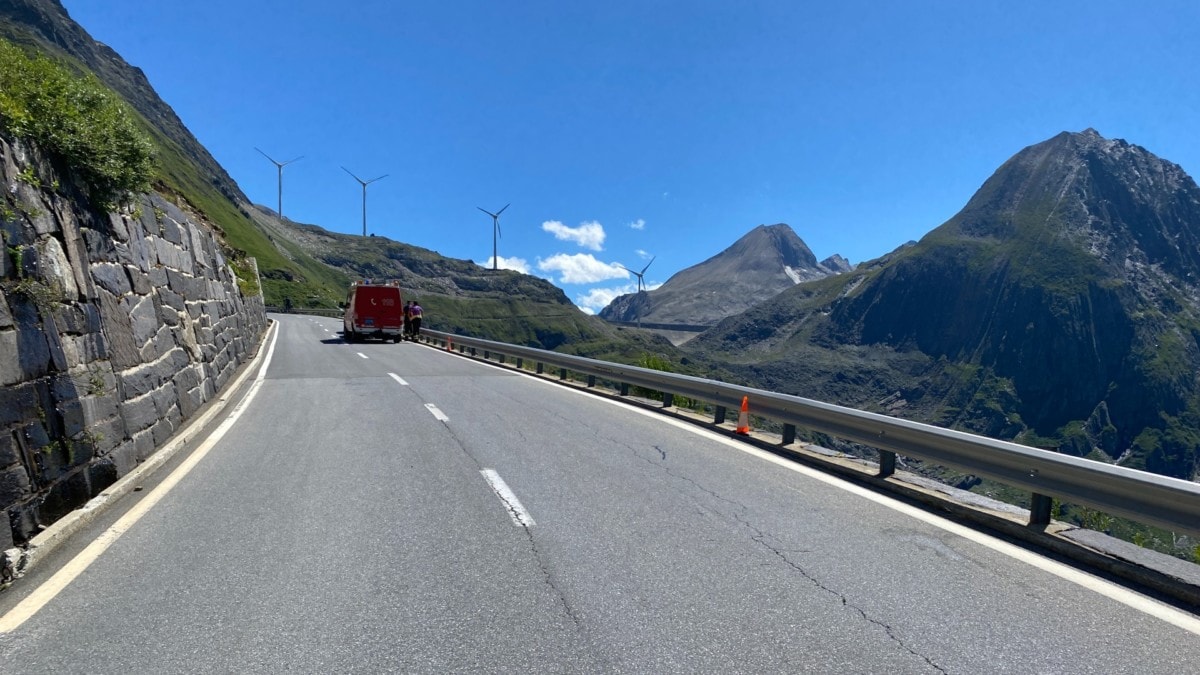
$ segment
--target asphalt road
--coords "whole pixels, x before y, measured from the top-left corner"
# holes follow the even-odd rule
[[[1122,591],[1090,576],[1077,583],[1015,556],[983,534],[966,535],[932,517],[747,449],[727,439],[549,383],[413,343],[344,344],[339,320],[279,315],[279,334],[265,378],[228,432],[171,491],[36,614],[0,638],[0,673],[462,672],[1193,673],[1200,662],[1200,623],[1148,599],[1120,600]],[[84,546],[81,540],[0,596],[0,617],[9,612]],[[120,502],[130,509],[148,489]]]

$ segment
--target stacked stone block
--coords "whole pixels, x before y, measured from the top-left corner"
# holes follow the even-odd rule
[[[252,355],[266,326],[262,294],[244,298],[213,231],[158,194],[141,195],[115,212],[101,213],[34,147],[0,137],[0,169],[4,192],[0,202],[0,227],[5,245],[0,260],[0,506],[8,516],[7,528],[0,522],[0,550],[22,543],[69,510],[78,507],[148,457],[230,380],[238,365]]]

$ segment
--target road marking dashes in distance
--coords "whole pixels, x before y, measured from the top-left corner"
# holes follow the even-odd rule
[[[358,356],[359,356],[364,359],[368,359],[370,357],[368,357],[364,354],[360,352],[357,352]]]
[[[436,405],[429,403],[425,404],[425,406],[438,420],[444,422],[448,422],[449,418],[443,412],[438,409]]]
[[[530,527],[536,524],[533,518],[523,506],[509,487],[496,471],[491,469],[482,469],[481,473],[490,486],[505,506],[515,525],[525,527]]]
[[[403,386],[408,386],[409,383],[402,378],[398,375],[394,373],[388,373],[389,376]]]

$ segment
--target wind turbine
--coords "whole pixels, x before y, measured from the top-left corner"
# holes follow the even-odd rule
[[[644,274],[657,256],[651,258],[651,259],[647,264],[640,272],[632,270],[623,266],[623,265],[618,264],[618,266],[636,276],[638,283],[637,292],[640,293],[644,291]]]
[[[490,212],[477,206],[477,208],[492,217],[494,222],[493,253],[493,270],[498,270],[497,238],[500,236],[500,229],[498,224],[498,220],[501,213],[512,204],[506,204],[505,206],[495,213]]]
[[[367,236],[366,200],[366,188],[369,184],[389,176],[386,174],[370,180],[365,181],[351,172],[343,166],[342,169],[353,177],[362,185],[362,191],[363,195],[362,200],[363,204],[362,208],[363,218],[363,237]]]
[[[283,220],[282,205],[282,173],[283,167],[304,157],[302,156],[283,162],[276,161],[260,149],[255,147],[256,150],[274,164],[276,165],[278,172],[278,208],[277,213],[280,219]]]
[[[618,266],[636,276],[638,281],[637,292],[639,294],[644,292],[644,274],[656,257],[655,255],[642,269],[640,272],[629,269],[618,263]],[[640,328],[640,310],[637,317],[637,327]],[[640,309],[635,303],[635,308]]]

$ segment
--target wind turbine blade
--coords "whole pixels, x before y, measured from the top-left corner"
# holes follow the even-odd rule
[[[495,214],[486,210],[481,207],[476,207],[480,210],[486,214],[494,218],[498,218],[498,214]]]
[[[255,146],[255,150],[259,152],[270,161],[274,164],[280,164],[277,162],[272,158],[260,149],[256,147]]]
[[[656,257],[655,255],[647,264],[642,270],[642,274],[646,273],[645,272],[648,268],[654,261]]]
[[[498,237],[502,238],[502,235],[501,230],[498,223],[498,220],[494,221],[494,222],[496,229],[496,230]]]
[[[388,174],[386,174],[365,182],[367,183],[367,184],[375,182],[387,177],[388,177]]]
[[[343,166],[341,168],[354,178],[357,182],[363,183],[362,179],[357,176],[351,172]]]
[[[499,210],[496,214],[497,217],[506,209],[512,204],[506,204],[503,208]]]
[[[300,160],[304,158],[304,156],[300,156],[282,163],[284,165],[286,165]]]
[[[637,273],[622,265],[618,263],[613,263],[617,266],[626,271],[636,275]]]

